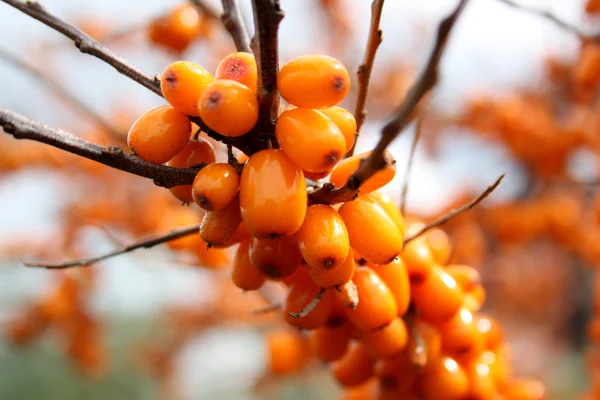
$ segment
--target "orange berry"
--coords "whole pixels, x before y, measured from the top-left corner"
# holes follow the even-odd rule
[[[469,381],[469,388],[468,399],[481,400],[493,399],[497,391],[496,383],[490,367],[489,365],[482,361],[480,356],[466,366],[466,371]]]
[[[192,187],[192,195],[195,202],[202,208],[209,211],[214,211],[222,209],[229,204],[238,193],[240,177],[235,168],[227,163],[214,163],[205,167],[199,171],[194,180]]]
[[[274,239],[254,239],[251,245],[250,252],[250,259],[252,264],[268,277],[274,279],[281,279],[290,276],[297,270],[301,263],[301,255],[297,246],[297,240],[295,236],[287,236]]]
[[[208,243],[204,242],[200,237],[200,243],[194,249],[194,253],[203,267],[208,268],[215,269],[223,267],[229,264],[230,260],[226,249],[224,249],[213,247],[209,248]]]
[[[440,266],[435,266],[424,281],[419,283],[415,283],[411,285],[411,291],[412,301],[420,312],[424,319],[433,322],[442,322],[453,317],[462,304],[464,294],[462,290],[455,280],[445,271]]]
[[[356,266],[352,255],[352,251],[350,248],[350,253],[342,263],[338,266],[330,268],[326,268],[321,265],[312,266],[311,264],[308,264],[308,270],[311,278],[316,284],[323,288],[330,288],[342,286],[352,279]]]
[[[463,360],[472,359],[482,351],[484,346],[484,339],[482,334],[478,331],[476,322],[472,314],[469,310],[462,308],[455,315],[452,319],[438,325],[438,329],[442,337],[442,345],[445,353],[457,359]]]
[[[243,169],[240,184],[240,203],[243,219],[251,233],[258,238],[276,237],[283,235],[292,235],[300,229],[304,220],[307,208],[307,199],[306,186],[303,173],[281,150],[269,149],[258,152],[251,156]]]
[[[174,7],[172,11],[168,15],[151,22],[148,33],[151,41],[161,46],[179,53],[184,51],[190,44],[195,39],[201,35],[207,24],[202,19],[198,12],[197,8],[191,4],[184,3]]]
[[[346,310],[347,315],[351,322],[359,329],[363,331],[372,331],[387,325],[398,315],[397,306],[391,290],[389,288],[374,271],[366,267],[358,267],[355,271],[353,281],[357,288],[359,299],[358,305],[353,309],[350,308]]]
[[[354,145],[356,137],[357,125],[355,118],[350,112],[337,106],[319,109],[320,112],[324,114],[333,121],[343,134],[346,142],[346,152],[348,152]]]
[[[435,264],[433,253],[423,238],[422,237],[411,241],[404,248],[400,255],[406,266],[411,283],[418,283],[423,281],[427,278]]]
[[[364,195],[368,194],[381,188],[390,182],[394,178],[396,171],[396,163],[391,154],[392,153],[385,149],[384,156],[386,163],[385,168],[377,172],[360,186],[360,193]],[[330,182],[334,184],[336,187],[340,187],[344,185],[352,175],[359,167],[362,160],[368,158],[372,151],[367,152],[349,157],[340,162],[333,170],[330,177]]]
[[[334,167],[337,162],[341,160],[346,151],[346,143],[343,135],[339,128],[328,117],[316,110],[305,108],[295,108],[282,113],[277,120],[276,127],[276,137],[281,148],[292,161],[304,170],[315,173],[326,171]]]
[[[391,263],[380,265],[370,265],[370,268],[374,270],[377,274],[386,284],[390,289],[396,302],[398,309],[398,315],[402,316],[407,312],[410,305],[410,301],[411,297],[410,292],[410,283],[406,267],[400,258],[396,258]]]
[[[289,330],[280,329],[275,331],[270,331],[266,336],[268,359],[268,369],[270,373],[277,375],[289,375],[298,372],[305,364],[307,359],[306,355],[307,345],[303,337],[297,332]]]
[[[208,85],[200,96],[198,104],[198,108],[200,116],[206,125],[212,129],[226,136],[235,137],[243,135],[252,129],[256,123],[258,118],[258,106],[256,94],[246,86],[233,80],[225,79],[221,79],[213,82]]]
[[[252,238],[252,236],[242,221],[237,228],[235,232],[231,238],[227,240],[225,244],[219,245],[213,245],[213,247],[226,248],[234,245],[243,241],[248,240]]]
[[[417,377],[418,367],[414,365],[408,356],[408,351],[404,351],[384,359],[377,367],[376,374],[380,381],[382,390],[404,393],[411,391],[415,384]],[[401,399],[405,398],[403,395]]]
[[[339,212],[346,226],[350,240],[350,245],[365,258],[375,264],[385,264],[391,262],[401,251],[403,247],[403,235],[394,222],[380,205],[374,200],[366,196],[360,196],[356,199],[345,203],[340,207]]]
[[[446,265],[449,261],[452,252],[452,248],[449,236],[441,229],[433,229],[426,234],[425,240],[431,251],[435,262],[439,265]]]
[[[600,12],[600,1],[598,0],[587,0],[585,4],[585,9],[586,13],[596,13]]]
[[[248,87],[251,91],[256,92],[257,86],[257,66],[253,53],[237,52],[229,55],[222,59],[217,68],[215,76],[216,79],[227,79],[236,81]]]
[[[169,65],[165,70],[161,78],[161,90],[166,100],[177,110],[188,115],[195,116],[199,116],[198,103],[200,97],[210,83],[214,81],[213,76],[201,66],[189,61],[178,61]]]
[[[331,170],[327,170],[327,171],[318,172],[314,173],[315,172],[309,172],[305,171],[304,174],[307,179],[310,179],[316,181],[326,178],[331,172]]]
[[[474,268],[466,265],[454,264],[446,267],[446,272],[457,282],[464,292],[470,292],[476,288],[477,286],[481,284],[481,278],[479,272]]]
[[[232,273],[232,280],[235,285],[240,288],[247,291],[259,289],[263,284],[267,278],[250,262],[249,252],[251,240],[246,240],[241,242],[236,252]]]
[[[503,340],[503,333],[501,328],[497,320],[491,316],[486,314],[480,314],[475,317],[477,330],[482,334],[484,339],[485,347],[490,350],[494,350],[499,347]]]
[[[395,318],[392,322],[382,328],[369,332],[364,333],[361,337],[362,342],[368,352],[376,357],[384,358],[392,356],[403,350],[406,346],[408,342],[408,334],[406,326],[403,320],[399,318]]]
[[[346,387],[350,387],[359,385],[365,382],[373,375],[374,371],[375,361],[369,354],[362,343],[354,342],[342,358],[336,361],[332,366],[332,372],[337,381],[342,385]]]
[[[315,268],[333,269],[337,267],[346,260],[350,249],[348,233],[341,217],[334,209],[327,205],[319,204],[308,207],[303,225],[298,232],[298,242],[301,253],[307,263]]]
[[[415,361],[422,361],[419,363],[414,363],[421,367],[425,368],[435,362],[442,355],[442,337],[439,331],[429,324],[419,319],[414,321],[414,327],[411,333],[411,346],[416,345],[416,335],[420,336],[420,341],[424,343],[425,354],[422,360],[412,360]],[[414,355],[418,358],[420,356]]]
[[[289,103],[300,107],[315,108],[332,107],[342,101],[350,89],[350,78],[347,70],[340,62],[328,56],[316,55],[308,55],[295,58],[283,66],[277,77],[277,87],[282,97]]]
[[[291,317],[288,313],[298,313],[314,300],[317,295],[322,289],[313,282],[309,280],[300,281],[293,285],[286,299],[284,310],[284,319],[291,325],[301,329],[315,329],[325,324],[332,309],[334,298],[333,292],[329,291],[325,291],[314,309],[305,316],[298,318]]]
[[[329,324],[319,327],[313,331],[310,343],[315,354],[320,360],[328,362],[335,361],[341,358],[346,352],[350,342],[352,330],[354,329],[352,325],[343,321],[334,325]]]
[[[189,140],[191,131],[191,124],[187,116],[171,107],[167,106],[163,106],[154,109],[146,113],[135,121],[128,132],[127,141],[128,146],[137,156],[146,161],[158,164],[162,164],[168,161],[179,153]]]
[[[420,378],[420,386],[425,400],[451,400],[462,399],[468,392],[469,388],[469,384],[467,375],[463,368],[453,359],[448,357],[442,357],[430,366],[426,372]]]
[[[404,236],[405,230],[405,226],[404,219],[400,211],[396,205],[391,198],[391,197],[386,194],[377,191],[373,191],[368,196],[375,200],[385,210],[388,215],[395,223]]]
[[[241,214],[239,204],[239,197],[235,197],[225,208],[217,211],[207,211],[203,218],[200,227],[200,233],[203,240],[210,245],[221,246],[226,245],[231,239],[237,231],[242,222]]]
[[[187,168],[196,165],[208,164],[207,166],[215,162],[216,158],[214,149],[211,143],[206,139],[199,137],[197,141],[189,140],[185,146],[177,155],[167,162],[167,165],[178,168]],[[180,185],[170,189],[171,193],[180,201],[188,203],[193,202],[192,189],[192,185]]]

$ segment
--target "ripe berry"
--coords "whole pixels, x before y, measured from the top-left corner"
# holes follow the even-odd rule
[[[282,113],[279,117],[276,124],[276,134],[277,140],[282,149],[292,161],[304,170],[315,173],[331,170],[339,160],[341,160],[346,151],[346,141],[340,129],[328,118],[323,114],[316,110],[305,108],[295,108]]]
[[[303,367],[307,359],[306,355],[307,345],[303,337],[297,332],[290,330],[285,330],[282,329],[270,332],[266,335],[268,358],[268,364],[269,372],[276,375],[287,375],[296,373]]]
[[[332,372],[337,381],[342,385],[346,387],[351,387],[359,385],[367,381],[374,374],[375,361],[366,350],[363,344],[358,342],[354,342],[344,356],[336,362],[332,364]]]
[[[387,285],[390,289],[395,299],[398,309],[398,315],[402,316],[407,312],[410,305],[410,301],[411,297],[410,292],[410,283],[406,267],[400,258],[396,258],[391,263],[380,265],[369,265]]]
[[[267,149],[256,153],[250,157],[243,169],[240,184],[240,204],[243,219],[251,233],[258,238],[267,238],[293,234],[299,230],[305,218],[307,207],[307,198],[306,187],[302,171],[281,150]]]
[[[345,260],[340,265],[333,268],[327,268],[317,264],[314,266],[309,263],[307,267],[311,278],[316,284],[323,288],[331,288],[343,285],[350,281],[353,277],[356,266],[351,248]]]
[[[447,357],[442,357],[434,363],[428,369],[420,378],[420,386],[425,400],[448,400],[461,399],[468,393],[469,385],[468,378],[464,370],[454,359]]]
[[[205,167],[199,171],[194,180],[192,187],[192,195],[194,202],[204,209],[210,211],[220,210],[230,203],[237,194],[239,189],[239,184],[240,178],[236,169],[227,163],[214,163]]]
[[[282,97],[288,102],[299,107],[316,108],[331,107],[336,105],[343,100],[350,88],[350,77],[345,67],[338,61],[328,56],[316,55],[309,55],[295,58],[283,66],[277,77],[277,86]]]
[[[198,101],[201,95],[209,84],[214,81],[213,76],[201,66],[189,61],[177,61],[168,66],[163,73],[161,80],[161,90],[166,100],[177,110],[188,115],[195,116],[199,116],[198,105]]]
[[[469,310],[462,308],[449,320],[436,326],[442,336],[442,346],[445,353],[463,362],[465,360],[471,360],[477,356],[484,348],[484,339],[482,333],[478,331],[476,321]]]
[[[213,82],[207,86],[201,95],[197,104],[200,117],[208,127],[226,136],[235,137],[243,135],[252,129],[256,123],[258,118],[258,105],[255,93],[246,86],[233,80],[225,79],[221,79]]]
[[[433,229],[426,234],[426,242],[432,253],[435,262],[439,265],[446,265],[449,261],[452,252],[452,248],[449,237],[443,230],[439,229]]]
[[[386,164],[385,168],[377,172],[363,183],[360,188],[360,193],[364,195],[372,192],[386,185],[394,178],[396,170],[395,160],[389,151],[387,149],[384,153],[384,159],[386,160]],[[354,172],[359,168],[361,161],[367,158],[371,153],[370,151],[347,158],[339,163],[333,170],[330,177],[330,182],[334,184],[337,188],[343,186]]]
[[[281,279],[292,275],[299,267],[301,263],[301,255],[297,246],[297,240],[295,236],[286,236],[273,239],[254,239],[250,248],[250,259],[252,264],[257,268],[266,276],[273,279]]]
[[[310,342],[312,348],[315,354],[320,360],[328,362],[335,361],[341,358],[346,352],[350,342],[352,330],[354,329],[350,323],[342,321],[343,322],[331,325],[326,325],[319,327],[313,331]]]
[[[325,291],[322,296],[316,307],[305,316],[298,318],[291,317],[288,313],[298,313],[312,301],[317,295],[321,291],[320,287],[310,280],[306,280],[295,283],[289,292],[285,303],[284,312],[285,320],[291,325],[303,329],[315,329],[321,326],[327,321],[328,317],[331,312],[334,299],[334,294],[330,291]]]
[[[238,228],[242,223],[241,214],[239,204],[239,197],[235,197],[227,206],[220,210],[206,212],[202,220],[200,227],[200,233],[203,240],[210,245],[221,246],[226,245],[236,232]]]
[[[149,111],[134,122],[129,131],[127,138],[127,142],[130,150],[143,160],[158,164],[162,164],[168,161],[179,153],[184,147],[189,140],[191,132],[191,124],[187,116],[171,107],[167,106],[162,106]]]
[[[400,255],[406,266],[411,283],[418,283],[425,280],[431,271],[435,264],[435,261],[432,253],[424,238],[420,237],[408,243]]]
[[[229,55],[222,59],[217,68],[215,76],[216,79],[228,79],[236,81],[248,87],[252,92],[256,92],[257,84],[257,68],[255,59],[253,53],[237,52]]]
[[[391,197],[386,194],[377,191],[371,192],[368,196],[378,202],[384,209],[388,215],[396,224],[402,234],[406,233],[405,232],[405,225],[404,218],[396,205],[391,198]]]
[[[266,279],[266,276],[261,273],[250,261],[249,250],[250,248],[251,238],[240,243],[235,255],[234,264],[232,272],[232,280],[235,285],[240,288],[248,291],[253,290],[257,290],[262,286]]]
[[[398,353],[404,349],[408,342],[408,334],[406,326],[404,322],[401,318],[396,318],[387,325],[377,330],[365,333],[361,335],[361,339],[365,347],[369,353],[376,357],[384,358],[392,356]]]
[[[346,152],[348,152],[354,145],[356,137],[357,125],[355,118],[350,112],[337,106],[319,109],[319,112],[323,113],[335,123],[342,133],[346,141]]]
[[[167,165],[179,168],[187,168],[196,165],[207,164],[209,165],[215,162],[216,159],[214,149],[211,143],[207,140],[201,137],[199,137],[197,141],[188,141],[184,148],[174,157],[168,161]],[[193,202],[192,189],[192,185],[180,185],[170,189],[171,193],[178,199],[183,202]]]
[[[462,305],[464,295],[462,290],[455,280],[444,270],[440,266],[435,266],[431,271],[423,282],[415,283],[411,284],[411,291],[412,301],[419,311],[425,320],[433,322],[442,322],[451,319]]]

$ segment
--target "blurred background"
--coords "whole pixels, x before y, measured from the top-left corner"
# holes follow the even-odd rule
[[[187,254],[184,241],[127,254],[89,268],[57,272],[23,267],[20,260],[58,260],[104,253],[120,245],[199,221],[200,217],[153,183],[5,135],[0,136],[0,399],[142,398],[223,399],[321,399],[336,397],[339,390],[323,365],[313,365],[293,377],[273,378],[266,375],[267,355],[264,332],[279,324],[280,312],[254,315],[250,312],[267,304],[259,294],[242,292],[228,283],[231,252]],[[547,399],[572,399],[587,390],[596,375],[593,346],[600,333],[593,311],[600,292],[594,293],[594,268],[600,261],[600,231],[595,220],[600,123],[597,110],[600,75],[600,46],[558,27],[551,21],[496,0],[471,0],[454,29],[441,65],[441,80],[423,117],[422,136],[416,151],[407,200],[407,213],[429,220],[477,195],[502,173],[507,173],[502,185],[482,205],[444,226],[453,243],[452,262],[469,264],[480,270],[487,293],[486,310],[501,320],[507,341],[513,349],[514,375],[535,377],[548,385]],[[121,144],[130,124],[150,108],[165,104],[161,99],[93,57],[80,54],[66,38],[5,4],[0,4],[0,106],[104,144]],[[160,24],[183,6],[175,1],[43,0],[45,7],[108,45],[149,75],[160,74],[169,63],[181,59],[195,61],[211,71],[235,47],[220,24],[205,13],[193,14],[202,30],[188,40],[160,42]],[[384,39],[376,58],[367,106],[369,113],[357,149],[367,151],[378,140],[378,128],[403,97],[430,50],[439,20],[451,10],[456,1],[434,0],[426,2],[386,1],[381,22]],[[286,15],[280,27],[281,65],[296,56],[315,53],[335,56],[353,73],[362,60],[369,26],[370,2],[365,0],[280,0]],[[550,12],[585,32],[600,32],[600,22],[585,0],[523,1],[518,4]],[[31,326],[31,313],[42,307],[68,307],[72,298],[76,300],[85,339],[69,340],[62,330]],[[390,147],[397,161],[396,179],[383,190],[399,201],[414,130],[413,124]],[[24,63],[76,96],[96,117],[47,85],[19,63]],[[239,1],[249,30],[253,31],[250,1]],[[353,112],[356,96],[356,84],[342,106]],[[205,1],[220,14],[220,1]]]

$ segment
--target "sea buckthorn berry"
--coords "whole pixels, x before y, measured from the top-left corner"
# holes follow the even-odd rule
[[[340,207],[339,212],[346,226],[350,240],[350,245],[366,259],[371,262],[377,264],[385,264],[391,262],[402,250],[404,237],[394,222],[380,205],[374,200],[366,196],[360,196],[355,200],[345,203]]]
[[[218,269],[225,266],[230,265],[230,261],[229,256],[226,249],[218,248],[209,246],[209,244],[205,242],[200,238],[200,242],[193,250],[199,262],[202,267],[214,269]]]
[[[277,77],[277,87],[282,97],[289,103],[299,107],[316,108],[332,107],[341,102],[350,90],[350,78],[348,72],[342,63],[330,57],[321,55],[309,55],[295,58],[283,66]]]
[[[128,133],[127,140],[128,146],[137,156],[146,161],[158,164],[162,164],[168,161],[179,153],[189,140],[191,132],[191,124],[187,116],[171,107],[167,106],[163,106],[154,109],[146,113],[133,123]]]
[[[452,318],[462,305],[464,293],[456,281],[445,271],[440,266],[435,266],[424,281],[411,285],[411,293],[412,301],[425,320],[432,322],[442,322]]]
[[[201,35],[206,28],[206,24],[199,14],[197,8],[191,4],[184,3],[174,8],[169,14],[154,21],[150,24],[148,34],[151,41],[156,44],[179,53],[184,51],[190,44],[195,39]]]
[[[449,237],[443,230],[435,228],[428,232],[425,237],[426,242],[430,249],[432,253],[435,262],[439,265],[444,265],[448,264],[452,252],[452,248]]]
[[[355,118],[350,112],[337,106],[319,109],[320,112],[324,114],[333,121],[343,134],[346,141],[346,152],[348,152],[354,145],[356,137],[357,125]]]
[[[242,221],[231,238],[227,240],[225,244],[217,245],[213,244],[212,247],[226,248],[250,239],[252,238],[252,236],[245,225]]]
[[[385,168],[377,172],[360,186],[360,193],[364,195],[377,190],[389,183],[394,178],[396,171],[396,163],[391,153],[387,150],[385,150],[384,157],[386,164]],[[367,152],[349,157],[340,162],[333,170],[330,177],[330,182],[334,184],[337,188],[343,186],[354,172],[358,169],[362,160],[368,158],[372,151]]]
[[[197,141],[189,140],[185,146],[177,155],[167,162],[168,166],[179,168],[187,168],[196,165],[207,164],[209,165],[215,162],[216,158],[214,149],[211,143],[206,139],[199,137]],[[170,189],[171,193],[179,200],[188,203],[193,202],[192,189],[192,185],[180,185]]]
[[[321,326],[326,322],[331,311],[334,299],[333,291],[325,291],[314,309],[305,316],[299,318],[295,318],[289,315],[289,313],[298,313],[310,303],[314,300],[317,295],[322,289],[313,282],[309,280],[299,282],[294,285],[289,292],[285,303],[284,312],[285,320],[291,325],[301,329],[315,329]]]
[[[350,348],[342,358],[332,364],[332,372],[337,381],[342,385],[346,387],[351,387],[359,385],[367,381],[374,374],[375,361],[369,354],[365,348],[364,345],[358,342],[353,342]]]
[[[236,81],[246,86],[254,92],[256,92],[257,84],[257,66],[253,53],[237,52],[229,55],[222,59],[217,68],[215,76],[216,79],[227,79]]]
[[[320,360],[328,362],[335,361],[341,358],[346,352],[350,342],[352,330],[354,329],[350,323],[342,321],[343,322],[333,325],[326,325],[319,327],[313,331],[310,342],[312,348],[315,354]]]
[[[276,121],[276,138],[282,149],[292,161],[304,170],[315,173],[319,173],[333,168],[342,158],[346,151],[346,143],[342,132],[328,117],[316,110],[305,108],[295,108],[282,113]]]
[[[227,79],[220,79],[209,84],[205,89],[201,95],[198,104],[198,108],[200,116],[206,125],[210,128],[226,136],[235,137],[243,135],[252,129],[256,123],[258,118],[258,105],[255,93],[246,86],[238,82]]]
[[[446,266],[446,272],[452,276],[461,287],[464,292],[470,292],[476,288],[477,286],[481,284],[481,277],[479,273],[475,268],[465,265],[457,264]]]
[[[300,333],[290,330],[279,329],[281,330],[271,331],[266,336],[268,359],[268,369],[270,373],[277,375],[290,375],[299,372],[307,361],[307,350],[308,346],[304,338]]]
[[[353,277],[356,266],[352,254],[352,250],[350,250],[349,254],[341,264],[332,268],[327,268],[320,265],[314,265],[308,264],[308,271],[313,281],[322,288],[331,288],[341,286],[350,281]]]
[[[497,393],[497,386],[490,367],[488,364],[481,360],[481,355],[468,364],[465,369],[469,380],[469,388],[468,399],[481,400],[493,399],[495,394]]]
[[[400,255],[406,266],[411,283],[418,283],[424,281],[428,276],[435,264],[434,256],[424,238],[420,237],[413,240],[406,245]]]
[[[250,261],[249,251],[250,247],[251,239],[249,239],[240,243],[240,244],[236,252],[232,273],[232,280],[235,285],[241,289],[249,291],[253,290],[257,290],[262,286],[266,279],[266,278]]]
[[[239,189],[239,175],[236,169],[227,163],[214,163],[205,167],[199,171],[194,180],[192,187],[192,195],[195,202],[202,208],[209,211],[214,211],[222,209],[230,203],[237,194]]]
[[[301,255],[297,246],[297,238],[293,235],[272,239],[257,239],[253,240],[250,250],[250,259],[252,264],[268,277],[274,279],[281,279],[290,276],[297,270],[301,263]]]
[[[253,154],[244,167],[240,182],[240,204],[243,219],[251,233],[258,238],[267,238],[293,234],[299,230],[305,218],[307,207],[307,200],[306,186],[303,173],[281,150],[269,149]]]
[[[210,83],[214,81],[213,76],[201,66],[192,62],[186,61],[177,61],[168,66],[161,77],[161,90],[166,100],[177,110],[188,115],[199,116],[198,103],[200,97]]]
[[[333,269],[337,267],[346,260],[350,249],[348,233],[341,217],[334,209],[327,205],[319,204],[308,207],[303,225],[298,232],[298,242],[300,250],[305,261],[310,265],[314,267],[328,269]]]
[[[211,245],[220,246],[227,244],[229,240],[233,237],[242,222],[241,214],[239,204],[239,197],[235,197],[225,208],[217,211],[207,211],[203,218],[200,227],[200,231],[202,239]]]
[[[367,195],[379,203],[384,209],[390,218],[395,222],[401,233],[405,234],[405,224],[404,219],[400,211],[396,205],[391,198],[391,197],[386,194],[376,191],[374,191]]]
[[[346,309],[347,315],[351,322],[359,329],[366,332],[375,330],[383,327],[389,324],[397,315],[397,306],[393,295],[390,289],[374,271],[366,267],[360,267],[356,269],[353,279],[358,291],[359,301],[355,309]]]
[[[457,312],[453,318],[446,322],[436,325],[442,337],[442,346],[445,353],[453,357],[462,361],[472,359],[483,351],[484,343],[483,335],[477,329],[477,325],[472,313],[468,310],[463,308]]]
[[[469,387],[468,376],[464,370],[454,359],[447,357],[442,357],[432,364],[424,374],[420,378],[420,386],[425,400],[451,400],[462,399],[468,393]]]
[[[503,339],[503,333],[501,328],[497,320],[491,316],[486,314],[479,314],[475,317],[477,330],[483,335],[484,340],[486,348],[490,350],[495,350],[502,343]]]
[[[395,318],[394,320],[384,327],[381,328],[374,331],[364,333],[361,337],[362,342],[366,350],[375,357],[386,358],[398,353],[405,348],[408,342],[408,334],[406,326],[404,322],[401,318]]]
[[[416,382],[418,369],[411,361],[407,352],[403,351],[392,356],[384,359],[376,367],[376,376],[380,379],[381,385],[396,392],[407,392],[412,390]],[[399,398],[404,399],[404,397]]]
[[[396,258],[391,263],[380,265],[370,265],[370,268],[374,270],[377,274],[386,284],[390,289],[395,299],[398,309],[398,315],[402,316],[407,312],[410,305],[410,283],[406,267],[400,258]]]

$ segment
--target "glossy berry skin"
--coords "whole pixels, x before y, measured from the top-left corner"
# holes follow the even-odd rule
[[[408,342],[408,332],[405,322],[400,318],[396,318],[385,327],[384,327],[361,335],[361,339],[368,352],[375,357],[384,358],[390,357],[398,353],[404,349]]]
[[[333,106],[335,107],[323,108],[318,110],[332,120],[341,131],[346,141],[346,152],[348,152],[354,145],[356,137],[357,125],[355,118],[350,112],[338,106]]]
[[[413,240],[405,246],[400,256],[406,265],[410,281],[413,283],[423,282],[428,276],[435,265],[435,260],[432,252],[424,238],[420,237]]]
[[[312,279],[316,284],[323,288],[330,288],[342,286],[352,279],[356,266],[354,259],[352,255],[352,250],[350,249],[349,253],[345,260],[338,266],[331,268],[327,268],[320,265],[314,265],[308,264],[307,268]]]
[[[483,361],[481,355],[474,360],[468,363],[465,368],[469,381],[469,398],[477,400],[493,399],[495,394],[497,393],[497,385],[491,369],[489,365]]]
[[[420,377],[420,387],[426,400],[455,400],[462,399],[468,392],[469,388],[469,384],[467,375],[463,368],[454,360],[448,357],[443,357],[428,368],[428,370]]]
[[[258,270],[266,276],[272,279],[282,279],[290,276],[300,267],[301,261],[301,255],[297,246],[297,240],[295,236],[286,236],[273,239],[253,239],[250,249],[250,261]]]
[[[347,309],[346,313],[350,321],[359,329],[366,332],[372,331],[383,327],[389,324],[396,317],[398,312],[396,303],[392,293],[389,288],[374,271],[366,267],[358,267],[354,273],[353,281],[357,288],[359,297],[359,301],[357,307],[353,309]]]
[[[478,331],[482,334],[484,341],[484,347],[490,350],[495,350],[502,344],[503,340],[503,333],[499,323],[496,319],[489,315],[481,313],[478,313],[475,319],[476,326]]]
[[[209,84],[201,95],[197,104],[199,115],[207,126],[217,132],[230,137],[235,137],[243,135],[252,129],[256,123],[258,118],[258,105],[256,95],[253,91],[246,86],[236,81],[227,79],[219,79]]]
[[[406,267],[400,258],[396,258],[391,263],[380,265],[370,265],[370,268],[377,273],[390,289],[395,299],[398,309],[398,315],[402,316],[407,312],[410,305],[410,301],[411,297],[410,292],[410,283]]]
[[[222,59],[218,65],[215,76],[216,79],[227,79],[236,81],[248,87],[251,91],[256,92],[257,84],[257,68],[255,59],[253,53],[237,52],[229,55]]]
[[[301,253],[307,263],[315,268],[333,269],[342,264],[347,258],[350,248],[348,233],[341,217],[334,209],[327,205],[319,204],[308,207],[303,225],[298,232],[298,242]]]
[[[375,363],[375,359],[370,355],[362,344],[358,342],[354,342],[344,356],[340,359],[332,364],[332,372],[337,381],[344,387],[351,387],[359,385],[367,381],[374,373]]]
[[[295,234],[300,228],[305,218],[307,207],[307,195],[303,172],[281,150],[267,149],[256,153],[250,157],[243,169],[240,184],[240,203],[243,220],[251,233],[258,238],[267,238]]]
[[[309,55],[295,58],[283,66],[277,77],[277,87],[282,97],[289,103],[299,107],[316,108],[332,107],[342,101],[350,89],[350,78],[347,70],[340,62],[328,56],[316,55]]]
[[[443,230],[439,229],[433,229],[426,234],[426,242],[430,249],[432,253],[435,262],[439,265],[445,265],[449,263],[450,257],[452,253],[452,248],[449,237]]]
[[[465,293],[471,292],[473,290],[479,285],[481,284],[481,278],[479,272],[475,268],[465,265],[458,264],[454,264],[446,267],[446,271],[449,275],[453,277],[461,287]]]
[[[443,322],[452,318],[462,305],[464,293],[456,281],[444,270],[440,266],[435,266],[424,281],[419,283],[413,283],[411,286],[411,292],[412,300],[424,319],[429,322]]]
[[[303,367],[307,359],[306,355],[307,345],[302,336],[297,332],[290,330],[281,330],[270,331],[266,336],[268,358],[268,364],[269,372],[276,375],[288,375],[296,373]]]
[[[354,329],[350,323],[344,322],[334,324],[332,325],[326,325],[319,327],[313,331],[310,342],[312,348],[315,354],[320,360],[328,362],[339,360],[346,352],[350,342],[352,330]]]
[[[239,204],[239,198],[235,197],[227,206],[220,210],[206,212],[202,220],[200,227],[200,232],[202,239],[210,245],[219,246],[223,246],[227,244],[235,234],[238,228],[242,223],[241,214]]]
[[[332,291],[327,291],[322,295],[321,299],[314,309],[304,317],[298,318],[291,317],[288,313],[298,313],[312,301],[322,289],[310,280],[303,280],[293,285],[287,296],[284,309],[284,317],[287,323],[301,329],[315,329],[321,326],[327,321],[328,317],[331,312],[334,299],[334,295]]]
[[[209,165],[215,162],[216,159],[214,149],[211,143],[207,140],[201,137],[199,137],[197,141],[188,141],[183,149],[174,157],[168,161],[167,165],[172,167],[181,168],[187,168],[196,165],[206,164]],[[180,185],[170,189],[171,193],[180,201],[188,203],[193,202],[192,189],[192,185]]]
[[[251,241],[250,239],[241,242],[236,252],[232,274],[232,280],[235,285],[241,289],[248,291],[257,290],[263,285],[267,277],[261,273],[255,266],[251,264],[249,252]]]
[[[283,112],[279,117],[276,124],[276,138],[282,149],[293,162],[306,171],[316,173],[331,170],[342,158],[346,151],[346,141],[341,131],[328,117],[316,110],[305,108],[296,108]]]
[[[484,350],[484,339],[482,333],[478,331],[476,321],[471,311],[461,308],[451,319],[443,323],[436,325],[442,337],[442,344],[444,352],[449,355],[462,362],[466,360],[472,360]]]
[[[177,61],[168,66],[163,73],[161,80],[161,90],[166,100],[177,110],[188,115],[195,116],[199,116],[198,105],[198,101],[201,95],[209,84],[214,81],[213,76],[201,66],[189,61]]]
[[[216,211],[222,209],[234,199],[239,190],[239,184],[240,178],[236,169],[227,163],[213,163],[205,167],[199,171],[194,180],[192,187],[192,195],[194,202],[207,211]]]
[[[359,196],[356,200],[344,203],[339,209],[339,213],[345,223],[349,236],[351,246],[366,259],[375,264],[386,264],[392,261],[402,250],[404,237],[394,222],[380,205],[372,199],[366,196]]]
[[[404,219],[399,209],[393,201],[387,194],[376,191],[369,193],[368,196],[375,200],[386,212],[390,218],[394,221],[400,231],[404,235],[405,233],[405,224]]]
[[[208,27],[207,21],[203,19],[194,5],[184,3],[176,7],[167,15],[152,21],[148,28],[148,34],[149,38],[153,43],[178,53],[182,52],[196,39],[201,36]]]
[[[128,132],[127,141],[128,146],[132,152],[145,161],[158,164],[162,164],[168,161],[179,153],[189,140],[191,132],[191,124],[187,116],[171,107],[167,106],[163,106],[154,109],[145,114],[135,121]]]
[[[360,188],[360,193],[365,195],[381,188],[386,185],[394,178],[396,171],[395,159],[387,149],[384,153],[384,158],[387,160],[385,168],[377,172],[363,183]],[[354,172],[358,169],[362,160],[367,158],[371,153],[370,151],[349,157],[340,162],[333,170],[330,177],[330,182],[334,184],[337,188],[343,186]]]

